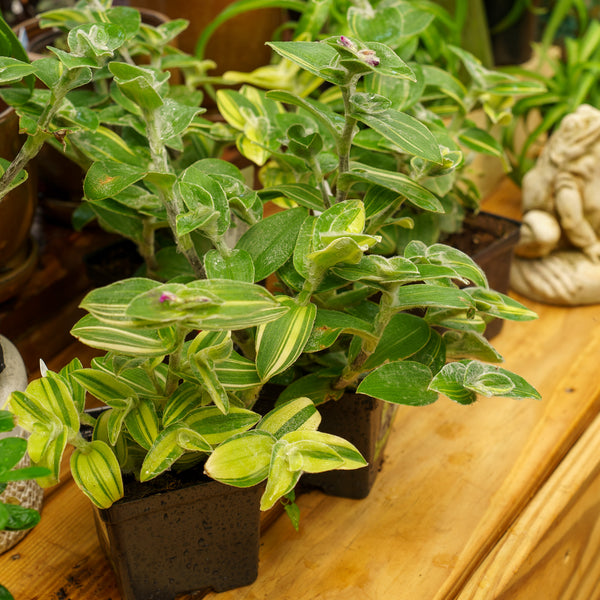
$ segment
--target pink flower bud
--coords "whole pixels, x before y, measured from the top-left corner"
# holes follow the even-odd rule
[[[170,292],[163,292],[160,297],[159,300],[161,303],[174,301],[177,300],[177,296],[174,294]]]
[[[350,39],[345,36],[342,35],[339,40],[341,45],[347,48],[352,51],[356,51],[357,49],[356,45]]]
[[[371,66],[377,66],[380,64],[380,60],[377,56],[374,50],[368,49],[365,49],[358,51],[359,57],[367,64]]]

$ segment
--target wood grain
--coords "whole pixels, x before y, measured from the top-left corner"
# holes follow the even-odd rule
[[[556,470],[476,571],[458,596],[458,600],[485,600],[491,598],[502,600],[517,598],[559,598],[563,600],[597,600],[600,596],[600,519],[600,462],[600,417],[597,417]]]

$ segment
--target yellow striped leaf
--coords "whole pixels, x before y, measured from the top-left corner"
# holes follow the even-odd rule
[[[70,390],[61,377],[49,370],[45,376],[32,381],[28,386],[25,393],[28,396],[35,399],[62,423],[66,427],[73,431],[78,431],[79,427],[79,417],[77,409],[72,398]]]
[[[135,441],[144,449],[149,450],[154,442],[159,433],[159,422],[153,402],[148,399],[141,399],[125,416],[124,422],[128,432]]]
[[[289,455],[294,453],[293,447],[284,440],[279,440],[274,446],[272,452],[272,458],[269,470],[267,485],[261,499],[260,510],[267,510],[273,506],[280,498],[291,491],[297,483],[303,471],[298,469],[293,457]]]
[[[275,321],[259,326],[256,341],[257,349],[256,366],[257,372],[262,381],[267,381],[275,375],[282,372],[294,363],[303,350],[310,336],[317,311],[315,305],[309,304],[304,306],[295,304],[292,299],[284,299],[281,303],[289,308],[288,312]]]
[[[72,373],[72,377],[90,392],[95,397],[110,406],[116,408],[125,408],[132,405],[132,401],[137,399],[137,394],[134,389],[111,373],[90,368],[84,368]]]
[[[234,435],[241,433],[248,430],[260,420],[260,415],[252,411],[246,409],[235,407],[231,407],[229,412],[226,416],[216,407],[209,406],[197,409],[193,411],[186,417],[185,422],[188,427],[200,434],[212,446],[216,446]]]
[[[140,473],[140,481],[147,481],[157,476],[166,470],[189,449],[195,451],[210,452],[211,446],[206,442],[202,440],[201,435],[180,423],[174,423],[159,433],[143,462]]]
[[[311,446],[308,442],[314,442],[319,444],[323,444],[333,451],[342,459],[342,463],[334,468],[344,470],[351,470],[364,467],[367,463],[355,446],[341,437],[323,432],[315,431],[300,430],[286,434],[282,439],[292,444],[298,444],[296,447],[298,451],[302,452],[302,444],[306,443],[305,447],[306,451],[307,462],[304,468],[310,465],[310,460],[316,460],[318,457],[310,455],[317,446]]]
[[[91,315],[85,315],[71,330],[72,335],[87,345],[91,347],[128,356],[153,357],[164,356],[174,350],[176,345],[175,340],[174,330],[168,326],[161,329],[146,329],[132,328],[121,325],[110,325],[103,322]]]
[[[118,461],[112,449],[105,443],[99,440],[95,440],[80,448],[75,449],[71,457],[70,465],[73,477],[77,485],[90,499],[98,508],[107,508],[123,496],[123,485]]]
[[[205,465],[205,472],[212,478],[223,483],[238,487],[250,487],[259,483],[268,476],[271,459],[272,449],[276,441],[274,437],[268,433],[263,431],[254,430],[231,437],[216,448],[208,459]]]
[[[321,422],[321,417],[312,401],[306,397],[301,397],[287,402],[270,411],[261,421],[257,428],[261,430],[266,431],[278,439],[287,433],[298,430],[316,430]]]

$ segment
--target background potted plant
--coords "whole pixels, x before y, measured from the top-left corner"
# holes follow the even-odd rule
[[[404,207],[405,215],[412,219],[413,228],[389,226],[384,230],[387,243],[399,253],[412,238],[427,242],[446,241],[471,254],[487,273],[493,288],[506,293],[508,289],[508,271],[512,249],[518,237],[518,223],[489,214],[480,214],[481,195],[474,160],[486,156],[496,160],[496,170],[509,169],[501,139],[503,131],[511,121],[511,107],[515,97],[539,93],[545,88],[538,82],[522,81],[511,75],[486,68],[478,58],[461,47],[464,11],[457,4],[454,16],[435,3],[411,3],[399,0],[379,4],[365,3],[334,14],[320,10],[309,2],[293,33],[296,40],[322,38],[333,33],[352,36],[362,41],[377,40],[391,46],[415,73],[416,82],[400,81],[383,73],[371,73],[360,82],[361,92],[384,95],[394,109],[415,117],[425,124],[456,163],[452,169],[442,169],[433,161],[417,159],[403,148],[384,138],[382,134],[359,125],[362,129],[355,138],[355,153],[362,152],[361,158],[373,165],[382,164],[402,172],[437,196],[445,209],[434,213],[411,207]],[[324,104],[339,114],[343,104],[339,89],[321,85],[323,80],[283,57],[251,73],[229,72],[224,74],[224,80],[270,89],[285,89]],[[500,321],[488,330],[488,336],[499,331]],[[265,181],[271,164],[262,169]],[[243,10],[244,2],[233,5]],[[490,240],[496,243],[489,249]]]
[[[28,68],[54,86],[64,85],[46,74],[65,69],[75,81],[88,81],[92,66],[112,75],[110,97],[114,102],[88,130],[99,131],[104,121],[130,124],[121,133],[105,134],[86,176],[84,191],[90,204],[112,200],[124,208],[113,212],[130,216],[129,227],[139,227],[139,214],[167,222],[176,251],[152,274],[166,283],[138,276],[90,292],[81,305],[89,312],[72,331],[83,342],[109,352],[86,370],[75,361],[57,373],[47,371],[23,393],[14,393],[9,404],[25,427],[34,430],[29,450],[35,461],[47,465],[55,472],[67,441],[76,446],[71,464],[75,479],[96,504],[105,508],[121,496],[121,469],[133,470],[141,480],[153,480],[160,472],[200,460],[210,478],[238,487],[254,486],[268,478],[262,503],[264,509],[291,492],[303,472],[357,468],[365,463],[352,444],[328,432],[318,432],[315,404],[342,397],[346,389],[395,404],[428,405],[442,393],[464,405],[475,401],[477,394],[537,398],[537,392],[517,375],[475,359],[496,362],[502,359],[481,334],[489,317],[528,319],[535,315],[516,302],[489,289],[483,272],[464,253],[446,246],[413,240],[401,255],[377,252],[383,227],[397,222],[396,212],[406,199],[427,210],[442,210],[434,194],[400,171],[375,167],[351,155],[358,121],[417,157],[452,170],[458,157],[440,149],[434,136],[416,119],[390,107],[389,99],[357,89],[363,76],[378,72],[402,80],[414,77],[411,70],[387,45],[340,36],[317,42],[273,43],[275,50],[339,89],[344,105],[343,114],[285,91],[252,97],[260,107],[255,124],[267,124],[273,115],[279,128],[244,128],[239,141],[269,155],[276,152],[291,171],[303,169],[304,181],[277,183],[257,193],[246,185],[240,171],[228,162],[211,158],[173,163],[168,155],[186,156],[180,137],[197,126],[217,140],[224,128],[197,120],[199,96],[172,89],[161,62],[143,66],[110,57],[140,22],[130,10],[115,12],[91,13],[96,22],[75,26],[69,33],[70,52],[54,50],[56,57]],[[92,441],[82,438],[80,424],[91,420],[83,411],[84,389],[111,407],[96,421]],[[285,386],[275,407],[264,417],[250,410],[260,389],[270,382]],[[263,219],[263,200],[275,196],[298,205]],[[242,236],[231,236],[234,214],[250,227]],[[252,122],[254,102],[240,100],[240,114]],[[135,588],[125,582],[126,566],[119,571],[124,591]],[[274,294],[258,283],[275,278]],[[195,583],[225,589],[223,581]],[[21,166],[7,167],[4,183]],[[283,110],[280,101],[301,109],[295,112]],[[146,587],[131,593],[149,595]],[[475,284],[461,290],[457,282]],[[32,124],[33,137],[41,126]]]

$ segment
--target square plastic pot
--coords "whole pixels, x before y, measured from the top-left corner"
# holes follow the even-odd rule
[[[126,496],[107,509],[95,509],[95,519],[100,542],[115,571],[123,600],[173,600],[179,594],[212,590],[219,592],[247,585],[256,580],[258,573],[261,486],[242,489],[224,485],[206,478],[198,468],[176,476],[169,474],[143,484],[132,482],[125,487]],[[153,489],[150,494],[139,497],[140,490]],[[157,485],[162,483],[166,486],[162,491]]]
[[[354,444],[368,462],[367,466],[359,469],[346,471],[339,470],[315,474],[303,474],[300,483],[300,490],[319,489],[328,495],[353,499],[362,499],[368,496],[375,482],[377,474],[381,468],[384,456],[383,451],[386,444],[396,411],[397,406],[360,394],[345,393],[340,400],[328,402],[317,407],[323,418],[318,430],[340,436]]]

